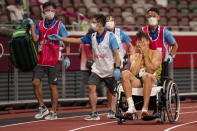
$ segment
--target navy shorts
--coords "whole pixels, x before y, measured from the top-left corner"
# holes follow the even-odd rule
[[[48,84],[53,84],[57,85],[58,83],[58,74],[60,70],[60,64],[59,60],[55,67],[46,66],[42,66],[38,65],[34,68],[32,80],[36,78],[40,79],[41,81],[42,79],[46,73],[48,77]]]
[[[110,91],[113,95],[115,92],[116,86],[117,88],[117,82],[114,77],[107,77],[103,78],[99,77],[96,73],[91,73],[90,77],[89,78],[89,85],[94,85],[98,86],[98,85],[102,83],[100,82],[104,82],[106,86]]]

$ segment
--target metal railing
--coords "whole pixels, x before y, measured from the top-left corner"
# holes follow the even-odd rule
[[[194,85],[195,77],[195,71],[194,73],[195,68],[194,64],[195,60],[194,59],[194,55],[197,55],[197,52],[177,52],[176,55],[190,55],[190,85],[191,83],[190,91],[191,93],[195,91],[194,90],[195,84]],[[173,66],[173,62],[171,65],[171,72],[170,75],[171,73],[171,78],[174,78]]]
[[[194,65],[195,59],[194,61],[194,56],[195,54],[196,56],[197,52],[177,52],[177,55],[190,55],[190,85],[191,85],[188,91],[188,92],[183,93],[183,95],[194,95],[195,87],[195,69]],[[19,78],[18,69],[14,68],[14,80],[13,78],[14,82],[14,101],[18,101],[19,99],[19,83],[18,85]],[[62,84],[61,91],[62,95],[61,93],[62,99],[63,99],[67,98],[66,93],[66,75],[65,68],[66,67],[62,66],[62,70],[61,75],[62,79],[61,84]],[[2,53],[0,53],[0,58],[3,57],[8,57],[9,55],[8,53],[4,53],[4,50],[2,44],[0,44],[0,46],[2,49]],[[171,64],[170,68],[170,72],[171,78],[174,78],[174,73],[173,64]],[[79,53],[71,53],[71,55],[79,55]],[[66,55],[64,52],[62,55]],[[63,59],[62,62],[63,64]],[[9,80],[8,83],[9,85]],[[189,94],[186,94],[187,93]]]
[[[83,26],[84,27],[90,27],[90,24],[88,24],[80,25],[80,19],[78,22],[74,22],[70,25],[66,25],[64,26],[68,29],[66,30],[73,31],[81,31],[81,27]],[[188,29],[188,33],[191,29],[195,29],[194,32],[197,31],[197,30],[196,26],[164,26],[170,30],[176,30],[178,31],[180,29],[184,31],[186,31],[183,29]],[[125,28],[133,30],[137,30],[135,29],[139,30],[142,26],[146,26],[144,25],[116,25],[116,27],[121,28],[125,29],[123,28]],[[0,27],[4,27],[4,28],[6,27],[15,29],[16,27],[20,25],[21,24],[12,23],[8,24],[10,23],[3,23],[1,24],[0,22]]]

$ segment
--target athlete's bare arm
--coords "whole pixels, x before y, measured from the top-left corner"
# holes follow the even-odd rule
[[[129,43],[128,47],[129,45],[129,51],[130,55],[133,55],[135,52],[134,45],[133,47],[132,43]]]
[[[131,67],[130,65],[130,71],[135,77],[139,72],[142,59],[142,54],[140,53],[136,53],[130,56]]]

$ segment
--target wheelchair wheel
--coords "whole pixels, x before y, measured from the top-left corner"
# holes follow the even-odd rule
[[[180,107],[180,101],[178,89],[177,85],[171,80],[170,80],[168,81],[167,82],[165,87],[166,99],[166,110],[168,119],[170,123],[173,123],[177,121],[179,117]]]

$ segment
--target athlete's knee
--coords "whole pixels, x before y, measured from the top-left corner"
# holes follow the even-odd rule
[[[33,79],[32,84],[34,88],[36,88],[40,87],[40,79]]]
[[[149,73],[145,72],[144,74],[143,72],[142,79],[144,81],[149,81],[152,77],[153,76]]]
[[[89,93],[96,93],[96,85],[89,85]]]
[[[128,80],[130,76],[130,72],[127,70],[123,71],[122,72],[122,78],[123,82],[124,80]]]

